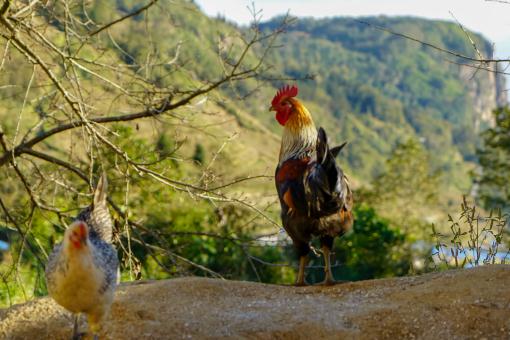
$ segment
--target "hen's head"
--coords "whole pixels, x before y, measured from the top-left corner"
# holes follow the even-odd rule
[[[292,98],[297,96],[298,92],[298,88],[295,86],[287,86],[280,88],[274,97],[271,103],[270,111],[276,111],[276,119],[282,126],[286,126],[285,125],[294,111],[296,101]]]
[[[88,227],[86,223],[82,221],[74,221],[69,227],[66,231],[64,237],[67,239],[69,247],[74,250],[78,250],[82,249],[87,246],[88,237],[89,235],[89,231]]]

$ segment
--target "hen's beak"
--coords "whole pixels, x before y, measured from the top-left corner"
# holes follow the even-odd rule
[[[270,106],[269,108],[269,112],[274,111],[275,111],[275,110],[273,106]]]
[[[71,228],[70,232],[69,239],[74,246],[75,248],[79,249],[86,245],[88,236],[88,232],[86,223],[82,221],[76,221],[71,224],[70,228]]]

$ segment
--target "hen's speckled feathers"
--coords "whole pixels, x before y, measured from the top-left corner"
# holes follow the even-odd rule
[[[90,239],[98,238],[103,240],[108,243],[112,243],[112,238],[113,224],[110,213],[107,206],[107,193],[108,185],[105,173],[102,174],[95,189],[93,201],[90,205],[78,214],[75,220],[83,221],[86,222],[90,229]]]
[[[49,257],[46,269],[46,280],[49,295],[58,303],[73,313],[86,313],[90,329],[96,335],[100,328],[101,322],[109,310],[112,303],[118,275],[118,262],[117,253],[112,244],[112,220],[107,205],[106,199],[107,181],[104,173],[95,189],[93,201],[91,205],[79,213],[75,220],[65,232],[63,242],[55,246]],[[75,332],[73,336],[77,336],[77,325],[75,319]]]

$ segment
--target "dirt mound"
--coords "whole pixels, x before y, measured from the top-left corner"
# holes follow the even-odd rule
[[[470,269],[444,272],[420,276],[349,283],[328,287],[293,287],[202,278],[185,278],[120,285],[117,292],[110,319],[104,326],[102,339],[163,339],[216,338],[283,339],[353,338],[372,339],[415,338],[438,339],[471,338],[510,339],[510,265],[495,265]],[[0,338],[13,339],[70,339],[72,323],[70,315],[48,298],[41,298],[0,312]]]

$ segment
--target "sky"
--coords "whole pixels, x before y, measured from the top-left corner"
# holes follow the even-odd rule
[[[249,24],[251,17],[248,7],[254,2],[257,10],[262,10],[263,20],[267,20],[273,17],[290,11],[292,15],[300,17],[305,16],[311,16],[319,18],[335,16],[398,15],[416,16],[433,19],[441,19],[453,21],[452,13],[462,25],[471,30],[482,34],[496,45],[496,56],[504,58],[510,56],[510,0],[359,0],[239,0],[194,0],[208,15],[213,16],[220,14],[228,19],[241,24]]]

